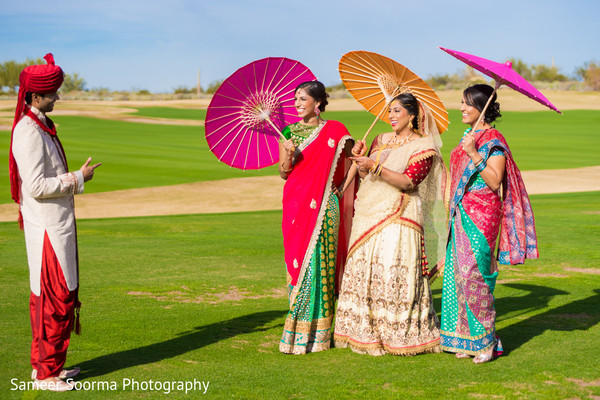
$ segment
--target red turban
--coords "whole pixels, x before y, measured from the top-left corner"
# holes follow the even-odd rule
[[[56,92],[62,84],[64,79],[64,72],[60,67],[55,65],[53,54],[49,53],[43,56],[47,63],[46,65],[33,65],[25,67],[20,75],[20,82],[18,99],[11,135],[11,145],[9,155],[9,174],[11,185],[11,189],[12,199],[19,204],[20,193],[18,169],[12,153],[12,134],[25,109],[25,98],[26,92],[31,92],[39,94],[44,94]]]

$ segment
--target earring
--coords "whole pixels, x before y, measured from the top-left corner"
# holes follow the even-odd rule
[[[408,127],[408,129],[412,131],[413,129],[413,127],[412,120],[409,120]]]
[[[318,106],[315,106],[314,111],[315,115],[316,114],[318,120],[320,118],[320,114],[321,112]]]

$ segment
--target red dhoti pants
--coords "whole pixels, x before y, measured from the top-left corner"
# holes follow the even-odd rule
[[[64,366],[74,320],[74,311],[77,304],[77,290],[69,291],[60,265],[46,232],[44,239],[40,285],[40,297],[31,293],[30,300],[30,314],[32,331],[31,362],[32,367],[37,370],[37,379],[42,379],[58,376]]]

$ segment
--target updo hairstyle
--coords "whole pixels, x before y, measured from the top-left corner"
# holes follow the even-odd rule
[[[463,95],[467,105],[474,107],[481,112],[490,97],[494,91],[493,87],[486,84],[477,84],[472,86],[471,86],[464,90]],[[496,93],[494,93],[493,97],[484,115],[484,123],[490,124],[503,115],[500,112],[500,106],[498,102]]]
[[[412,122],[413,130],[418,132],[419,128],[419,123],[418,119],[419,115],[419,104],[417,98],[411,93],[405,93],[395,97],[391,102],[397,101],[407,110],[410,115],[414,116]]]
[[[295,93],[301,89],[305,90],[308,94],[318,102],[319,102],[319,107],[318,107],[321,112],[324,112],[326,107],[328,104],[328,100],[329,94],[327,94],[324,84],[319,81],[308,81],[296,86]]]

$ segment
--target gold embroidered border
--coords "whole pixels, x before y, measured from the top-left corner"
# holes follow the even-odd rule
[[[331,328],[333,320],[333,316],[326,318],[321,318],[316,320],[308,321],[299,321],[287,318],[284,326],[284,330],[290,331],[298,333],[309,333],[316,330],[326,330]]]
[[[467,335],[459,334],[455,332],[450,332],[441,330],[441,334],[448,337],[454,337],[462,339],[465,339],[473,341],[481,339],[484,337],[489,335],[495,331],[485,331],[487,332],[478,336]]]
[[[321,202],[320,208],[309,244],[303,260],[300,272],[298,276],[297,282],[290,294],[290,310],[292,310],[295,304],[295,300],[309,264],[317,242],[320,230],[322,226],[327,203],[330,195],[333,178],[340,155],[345,146],[347,140],[355,140],[349,135],[345,135],[339,140],[336,152],[331,164],[328,178],[326,182],[323,198]]]
[[[480,351],[474,351],[461,348],[456,348],[448,346],[442,345],[440,343],[440,348],[444,351],[455,353],[459,353],[466,354],[474,356],[484,353],[485,353],[494,347],[495,347],[496,343],[492,341],[492,343],[484,348],[479,350]]]
[[[354,251],[375,234],[379,232],[392,223],[399,223],[410,228],[415,230],[423,236],[423,229],[421,225],[412,220],[401,216],[409,203],[410,199],[405,193],[401,193],[401,204],[395,212],[378,223],[366,232],[351,245],[346,258],[350,258]]]
[[[413,164],[424,160],[433,156],[439,155],[438,154],[435,150],[431,149],[429,150],[425,150],[420,152],[413,155],[412,155],[407,164],[407,167]]]
[[[418,232],[423,236],[423,230],[422,226],[415,221],[412,220],[408,218],[402,217],[397,217],[395,221],[393,222],[398,222],[403,225],[408,227]]]
[[[442,158],[439,156],[439,162],[441,162],[441,167],[443,171],[443,175],[445,176],[444,188],[443,195],[443,201],[447,217],[449,213],[451,190],[451,176]]]
[[[287,354],[301,355],[309,353],[313,353],[322,351],[329,350],[331,346],[331,341],[320,343],[311,343],[310,349],[306,346],[281,343],[279,347],[280,352]]]
[[[400,204],[396,211],[375,225],[369,230],[367,231],[352,244],[350,245],[347,257],[347,260],[357,248],[375,233],[378,232],[390,223],[392,218],[397,214],[401,215],[407,206],[410,199],[405,193],[401,192],[400,195]]]
[[[298,151],[301,152],[311,144],[317,137],[319,133],[325,125],[327,121],[325,121],[317,127],[311,134],[307,136],[305,140],[298,146]]]
[[[427,343],[412,346],[408,346],[399,348],[390,346],[384,343],[379,342],[375,343],[364,343],[356,341],[349,337],[334,334],[334,342],[337,347],[345,347],[345,344],[357,349],[365,351],[382,349],[387,353],[395,355],[414,355],[424,353],[433,353],[440,352],[439,338]]]

